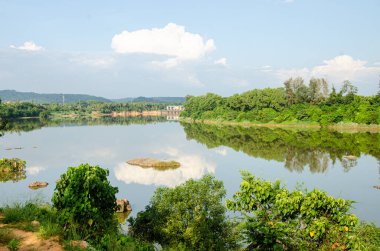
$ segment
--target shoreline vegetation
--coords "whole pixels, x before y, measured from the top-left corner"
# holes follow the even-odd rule
[[[353,84],[348,81],[344,82],[342,87],[339,92],[332,86],[331,91],[326,79],[311,79],[307,86],[302,78],[291,78],[284,83],[284,88],[276,88],[254,89],[241,94],[237,94],[227,97],[223,97],[216,94],[210,93],[200,96],[188,96],[184,104],[184,110],[179,117],[185,122],[201,122],[207,124],[217,124],[232,125],[278,127],[313,128],[324,128],[342,130],[351,130],[380,132],[380,91],[376,94],[372,96],[361,96],[357,94],[357,89]]]
[[[82,101],[77,103],[57,104],[59,103],[47,104],[39,104],[28,102],[7,102],[5,103],[0,101],[0,118],[3,120],[7,119],[32,118],[38,118],[48,119],[46,118],[82,117],[121,116],[144,116],[165,115],[165,108],[169,105],[180,105],[177,103],[150,103],[144,102],[132,103],[128,102],[122,103],[109,103],[97,101]]]
[[[208,174],[197,180],[191,179],[173,188],[161,187],[157,188],[148,205],[134,217],[128,219],[128,234],[121,230],[117,214],[118,206],[116,202],[117,187],[112,187],[108,179],[109,171],[96,166],[82,164],[77,167],[69,167],[57,183],[52,199],[52,204],[30,201],[0,208],[0,247],[7,247],[11,250],[28,247],[32,247],[38,250],[47,245],[53,246],[59,250],[123,250],[150,251],[157,250],[157,244],[164,250],[289,250],[377,250],[380,246],[380,229],[376,225],[359,220],[350,210],[354,202],[340,198],[335,198],[320,190],[307,191],[302,186],[290,191],[278,181],[272,182],[258,178],[246,171],[241,172],[242,180],[239,190],[223,204],[226,193],[223,182]],[[243,216],[228,216],[227,211],[234,211]]]

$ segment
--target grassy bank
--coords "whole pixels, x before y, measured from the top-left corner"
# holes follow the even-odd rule
[[[68,231],[60,226],[58,219],[57,212],[53,207],[48,204],[44,204],[37,201],[31,201],[23,204],[16,204],[0,208],[0,247],[7,247],[11,250],[18,250],[19,248],[26,247],[31,250],[46,250],[43,248],[57,248],[53,250],[153,250],[151,245],[146,244],[136,241],[131,237],[123,234],[121,230],[108,234],[99,241],[94,241],[90,239],[83,240],[79,238],[78,229],[73,227]]]

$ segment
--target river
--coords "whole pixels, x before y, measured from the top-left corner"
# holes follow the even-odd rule
[[[28,120],[11,123],[0,140],[1,157],[24,159],[27,163],[26,178],[15,182],[2,180],[0,184],[0,206],[32,200],[50,201],[56,182],[69,166],[76,166],[82,163],[97,165],[110,170],[109,179],[112,185],[119,188],[118,198],[126,198],[131,202],[134,216],[147,205],[156,187],[161,186],[173,187],[191,178],[198,179],[208,173],[223,181],[229,198],[238,190],[241,181],[240,170],[247,170],[259,177],[272,180],[280,179],[290,190],[300,183],[309,190],[316,188],[324,190],[334,196],[355,201],[353,211],[360,219],[374,222],[380,226],[380,191],[372,187],[380,184],[380,135],[375,133],[343,133],[325,130],[281,129],[191,124],[168,121],[164,118],[136,118],[129,118],[64,121],[48,121]],[[140,157],[148,157],[178,161],[182,166],[176,169],[160,170],[128,165],[126,161]],[[48,182],[50,186],[37,190],[30,190],[27,185],[35,180]],[[348,155],[358,156],[356,160],[346,159]]]

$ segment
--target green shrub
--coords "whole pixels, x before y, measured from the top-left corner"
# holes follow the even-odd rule
[[[40,221],[45,219],[47,218],[54,217],[54,214],[48,206],[39,205],[38,202],[31,202],[31,201],[24,204],[17,203],[12,206],[7,206],[3,208],[4,219],[3,222],[6,223],[11,223],[26,222],[36,220]]]
[[[361,237],[356,234],[358,221],[356,216],[349,213],[352,202],[340,198],[336,199],[319,190],[315,190],[308,192],[298,189],[291,192],[281,186],[279,181],[273,183],[269,181],[264,181],[251,175],[247,172],[242,172],[242,176],[243,180],[240,186],[240,191],[234,195],[234,200],[227,200],[227,207],[231,210],[240,211],[246,216],[243,225],[245,239],[249,246],[261,250],[281,250],[284,248],[294,250],[310,250],[319,249],[323,246],[329,248],[335,245],[349,249],[354,249],[358,242],[354,240]]]
[[[129,234],[136,238],[151,242],[158,242],[165,248],[174,248],[174,250],[229,250],[234,248],[236,244],[235,234],[232,229],[232,225],[227,221],[225,214],[226,208],[221,204],[222,199],[225,195],[225,190],[221,181],[217,181],[212,177],[207,175],[198,181],[190,180],[185,183],[174,188],[158,188],[155,193],[150,203],[144,211],[138,213],[136,218],[129,218]]]
[[[66,233],[75,232],[82,238],[87,239],[98,239],[106,233],[111,231],[117,231],[117,221],[114,214],[116,207],[116,198],[115,196],[118,191],[117,187],[112,187],[107,178],[109,171],[96,166],[91,166],[87,164],[82,164],[77,167],[69,167],[66,173],[61,175],[60,179],[57,183],[52,199],[53,205],[57,210],[59,221],[61,225]]]
[[[14,251],[18,250],[20,246],[20,241],[16,239],[11,239],[7,246],[7,247],[9,250]]]

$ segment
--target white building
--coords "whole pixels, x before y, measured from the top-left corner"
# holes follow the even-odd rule
[[[182,106],[167,106],[166,109],[168,111],[183,111],[184,109],[184,107]]]

